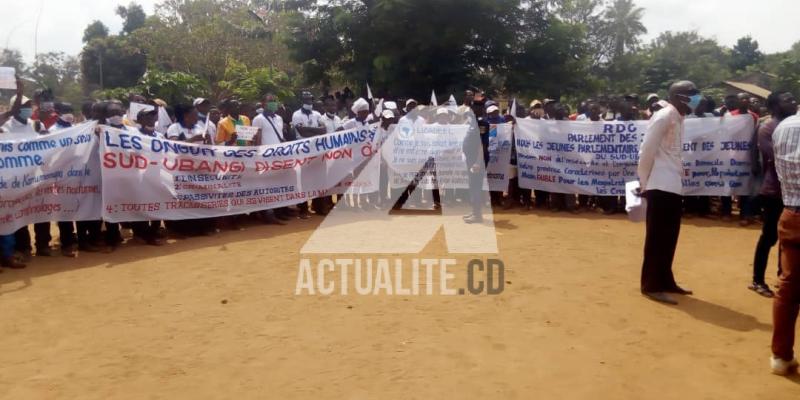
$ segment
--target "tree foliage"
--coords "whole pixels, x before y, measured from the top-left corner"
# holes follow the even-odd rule
[[[107,37],[109,33],[108,29],[101,21],[95,20],[86,27],[84,31],[83,38],[83,42],[87,43],[95,39],[102,39]]]
[[[135,43],[147,54],[150,67],[161,70],[178,70],[193,74],[210,83],[216,92],[216,83],[223,80],[229,64],[233,62],[241,63],[250,68],[269,66],[285,71],[290,69],[284,44],[276,38],[281,27],[279,19],[274,18],[273,14],[280,13],[271,2],[236,0],[165,0],[157,6],[156,16],[149,17],[143,29],[134,32]]]
[[[739,39],[732,49],[730,65],[733,71],[745,70],[749,66],[759,63],[763,58],[763,54],[759,49],[759,44],[749,36],[746,36]]]
[[[130,3],[127,7],[119,5],[117,8],[115,13],[123,19],[123,25],[121,34],[129,34],[144,26],[146,21],[146,15],[142,7],[135,3]]]

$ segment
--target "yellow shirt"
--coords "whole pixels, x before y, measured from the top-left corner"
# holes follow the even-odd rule
[[[217,125],[217,132],[215,140],[216,143],[219,144],[230,141],[232,135],[236,133],[236,125],[240,125],[249,126],[251,125],[249,118],[243,115],[240,115],[237,121],[228,116],[220,120]]]

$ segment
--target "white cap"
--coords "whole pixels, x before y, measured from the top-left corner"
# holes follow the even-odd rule
[[[648,102],[652,99],[659,99],[659,96],[657,94],[653,93],[652,93],[648,95],[646,99],[646,102]]]
[[[386,109],[381,114],[382,117],[386,119],[389,119],[394,118],[394,114],[392,110]]]
[[[23,95],[21,99],[20,104],[23,105],[31,100],[27,97]],[[10,106],[12,106],[12,108],[14,104],[16,99],[16,95],[15,95],[11,97],[10,102]]]
[[[196,98],[193,103],[193,107],[194,105],[195,107],[209,100],[205,99],[206,98]]]
[[[386,101],[382,104],[385,109],[392,110],[397,110],[398,107],[396,102],[392,101]]]
[[[437,109],[436,115],[445,115],[449,114],[449,113],[448,109],[444,108],[441,108]]]
[[[357,113],[361,111],[368,111],[369,109],[369,103],[365,100],[362,98],[358,98],[353,104],[351,108],[351,109],[353,113]]]
[[[496,105],[492,105],[488,107],[486,111],[487,113],[491,113],[497,111],[499,111],[499,109]]]
[[[406,107],[407,107],[412,103],[418,104],[418,102],[416,100],[412,99],[408,99],[406,102]]]

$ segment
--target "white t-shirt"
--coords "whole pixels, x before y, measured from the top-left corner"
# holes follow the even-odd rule
[[[322,114],[320,118],[321,123],[325,126],[327,133],[331,133],[342,127],[342,121],[340,117],[335,114],[331,117],[326,114]]]
[[[257,127],[261,129],[261,145],[272,145],[279,144],[285,141],[284,132],[284,123],[281,116],[275,114],[270,116],[260,113],[252,120],[252,126]]]
[[[2,126],[2,130],[7,133],[14,134],[35,134],[37,133],[33,125],[33,121],[29,119],[27,123],[23,123],[19,122],[16,118],[12,117]]]
[[[188,140],[196,136],[202,136],[205,131],[205,127],[201,124],[197,124],[191,129],[183,127],[181,124],[176,122],[169,126],[166,135],[167,139],[174,140],[180,140],[181,133],[185,136],[184,140]]]
[[[291,124],[294,128],[301,127],[305,127],[318,128],[322,126],[320,120],[321,114],[316,111],[312,111],[307,115],[302,108],[293,113],[292,118]]]
[[[347,130],[357,128],[363,128],[368,127],[371,122],[371,116],[366,118],[366,120],[362,122],[357,120],[354,118],[347,120],[342,126],[344,130]]]

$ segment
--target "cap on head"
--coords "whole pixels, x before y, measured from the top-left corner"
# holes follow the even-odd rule
[[[369,109],[369,104],[366,100],[362,98],[358,98],[353,104],[351,108],[352,112],[357,114],[358,113],[364,111],[368,111]]]
[[[193,106],[197,107],[197,106],[205,103],[209,103],[211,102],[207,99],[203,98],[196,98],[193,102]]]
[[[27,97],[23,95],[21,99],[20,104],[23,105],[30,102],[31,100]],[[10,106],[14,107],[13,106],[16,100],[16,95],[15,95],[11,97],[10,102]]]

